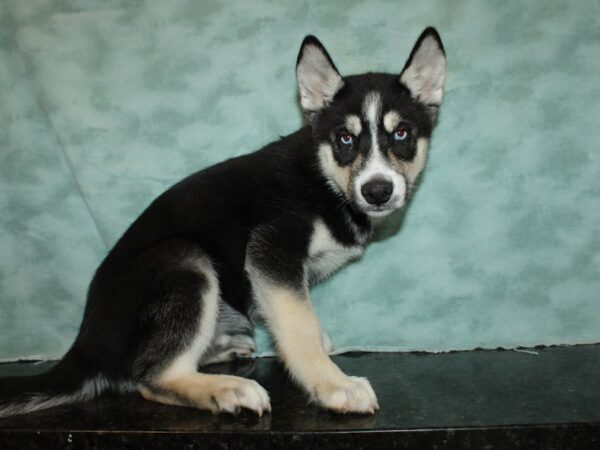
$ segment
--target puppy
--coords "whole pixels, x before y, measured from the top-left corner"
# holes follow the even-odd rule
[[[244,407],[261,415],[271,407],[268,394],[256,381],[234,376],[199,373],[199,365],[250,356],[255,349],[251,317],[258,316],[268,325],[279,353],[293,379],[323,408],[344,413],[374,413],[378,408],[377,398],[367,379],[345,375],[328,357],[331,346],[311,306],[308,288],[362,254],[376,223],[404,204],[426,162],[428,145],[437,113],[442,101],[445,72],[445,53],[438,32],[428,27],[420,36],[400,74],[371,73],[342,77],[322,44],[313,35],[303,39],[296,66],[301,105],[310,124],[252,154],[234,158],[195,173],[160,195],[127,230],[94,274],[78,338],[61,361],[48,372],[37,376],[5,379],[0,382],[0,417],[92,398],[104,390],[137,390],[148,400],[234,414]]]

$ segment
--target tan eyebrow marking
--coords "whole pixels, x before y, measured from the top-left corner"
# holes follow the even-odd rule
[[[357,136],[361,134],[362,130],[362,126],[361,121],[359,117],[355,115],[348,115],[346,118],[346,128],[355,136]]]
[[[397,126],[400,122],[401,118],[398,112],[391,110],[384,115],[383,123],[386,130],[386,131],[390,133],[394,131]]]

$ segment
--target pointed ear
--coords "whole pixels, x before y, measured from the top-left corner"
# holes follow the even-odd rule
[[[296,73],[300,94],[301,105],[303,110],[309,117],[320,111],[330,103],[337,92],[342,88],[344,84],[343,80],[329,55],[323,46],[316,37],[308,35],[304,40],[301,46],[296,66]]]
[[[404,68],[400,76],[400,82],[404,84],[410,90],[412,95],[415,99],[431,108],[434,113],[442,103],[444,86],[446,61],[444,49],[439,35],[433,27],[426,28],[418,39]]]

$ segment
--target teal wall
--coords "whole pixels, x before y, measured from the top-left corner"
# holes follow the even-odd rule
[[[371,245],[364,258],[313,291],[313,300],[325,326],[339,349],[426,350],[590,342],[600,341],[600,8],[597,1],[354,1],[156,1],[152,2],[0,0],[0,360],[28,356],[57,357],[68,347],[80,323],[86,287],[97,264],[128,225],[157,194],[187,174],[231,156],[246,153],[301,126],[293,69],[299,45],[305,33],[319,36],[344,74],[373,70],[399,72],[416,37],[427,24],[438,27],[448,52],[447,92],[424,178],[398,232]]]

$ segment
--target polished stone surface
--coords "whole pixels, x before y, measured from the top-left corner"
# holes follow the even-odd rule
[[[600,448],[600,345],[529,349],[522,351],[479,351],[436,354],[361,353],[335,357],[336,362],[348,373],[368,377],[378,395],[381,409],[375,416],[339,415],[323,411],[307,403],[305,395],[292,385],[275,359],[266,358],[227,366],[213,366],[210,371],[244,373],[259,381],[271,394],[273,412],[261,418],[247,412],[237,417],[226,415],[216,416],[192,409],[148,403],[136,395],[121,397],[106,396],[94,401],[0,420],[0,448],[45,448],[93,446],[99,448],[175,448],[204,446],[222,448],[407,448],[414,446],[444,448]],[[51,363],[0,365],[0,376],[31,373],[43,370]]]

